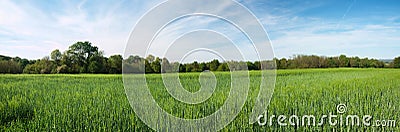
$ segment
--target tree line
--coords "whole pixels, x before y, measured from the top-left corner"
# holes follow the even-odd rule
[[[108,73],[112,74],[121,73],[122,69],[122,63],[123,59],[121,55],[113,55],[109,57],[104,57],[104,51],[99,51],[98,47],[92,45],[92,43],[85,41],[87,42],[78,42],[70,46],[66,51],[62,52],[57,49],[51,52],[50,56],[46,56],[41,59],[37,60],[32,60],[22,59],[18,57],[13,58],[4,56],[0,56],[0,73],[15,73],[38,74],[52,74],[61,73],[65,74],[69,73],[73,74],[82,73],[101,73],[105,74]]]
[[[59,73],[64,74],[92,73],[109,74],[118,74],[122,73],[122,65],[126,66],[129,69],[140,69],[140,63],[143,64],[145,69],[141,69],[147,73],[157,73],[166,72],[165,69],[174,69],[172,68],[166,68],[161,66],[176,67],[179,72],[201,72],[206,70],[215,71],[228,71],[232,68],[236,69],[260,70],[262,64],[270,64],[271,61],[237,62],[233,61],[225,62],[220,62],[219,60],[215,59],[209,62],[196,62],[181,64],[177,62],[169,62],[167,58],[161,58],[150,55],[146,57],[134,56],[132,55],[125,59],[120,55],[113,55],[109,57],[105,57],[103,52],[86,40],[85,42],[77,42],[70,46],[66,51],[62,52],[57,49],[52,51],[50,55],[38,60],[30,60],[17,57],[11,57],[0,55],[0,73],[6,73],[17,74],[21,73],[32,74],[55,74]],[[393,61],[389,63],[374,59],[354,57],[348,57],[344,55],[330,57],[311,55],[296,55],[292,58],[287,59],[285,58],[274,58],[275,65],[268,67],[275,67],[279,69],[316,68],[336,68],[341,67],[364,68],[400,68],[400,57],[396,57]],[[236,62],[236,68],[228,65]]]

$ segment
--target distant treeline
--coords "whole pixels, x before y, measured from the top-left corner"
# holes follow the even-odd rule
[[[235,66],[247,66],[247,70],[261,70],[261,64],[269,61],[241,62],[236,62],[232,61],[228,62],[221,62],[216,59],[209,62],[197,62],[182,64],[175,62],[170,62],[165,58],[161,58],[150,55],[145,58],[138,56],[130,56],[125,59],[120,55],[113,55],[107,58],[97,47],[86,41],[87,42],[78,42],[70,46],[68,50],[62,52],[57,49],[52,51],[50,55],[38,60],[30,60],[17,57],[0,56],[0,73],[7,73],[16,74],[20,73],[35,74],[54,74],[58,73],[69,74],[88,73],[115,74],[122,73],[122,65],[129,67],[129,69],[134,69],[144,62],[144,69],[140,69],[148,73],[159,73],[164,72],[162,66],[179,66],[179,72],[199,72],[207,70],[214,71],[230,71],[229,64],[234,63],[243,64]],[[296,55],[292,58],[288,59],[284,58],[280,59],[275,58],[274,60],[276,64],[275,66],[269,66],[279,69],[315,68],[336,68],[341,67],[364,68],[400,68],[400,57],[396,57],[392,62],[385,62],[375,59],[353,57],[349,57],[342,55],[334,57],[330,57],[311,55]],[[239,67],[238,69],[244,69]]]

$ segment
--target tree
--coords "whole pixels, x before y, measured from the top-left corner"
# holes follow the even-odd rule
[[[128,58],[123,61],[124,71],[124,73],[142,73],[146,72],[146,70],[145,68],[149,67],[145,64],[144,65],[145,60],[144,58],[140,58],[142,57],[135,55],[137,56],[130,55]],[[151,63],[150,66],[151,68]]]
[[[193,67],[192,72],[201,72],[202,70],[200,67],[199,63],[196,61],[195,60],[192,64],[192,69]]]
[[[330,57],[327,59],[328,67],[330,68],[334,68],[339,67],[339,58],[337,57]]]
[[[19,62],[19,64],[20,64],[22,71],[24,67],[25,68],[28,64],[32,64],[35,62],[32,63],[32,61],[30,61],[27,59],[21,59]]]
[[[199,67],[201,71],[209,70],[209,68],[208,68],[206,63],[203,62],[199,64]]]
[[[58,50],[60,49],[57,49],[51,52],[51,59],[55,61],[59,61],[61,59],[62,55],[60,51]]]
[[[152,63],[155,59],[155,57],[154,56],[150,54],[150,55],[147,56],[146,59],[149,63]]]
[[[108,72],[114,74],[118,73],[122,73],[122,63],[123,59],[121,55],[112,55],[114,56],[110,56],[108,59],[108,62],[109,68]]]
[[[149,62],[146,58],[145,63],[145,73],[154,73],[154,71],[151,66],[151,62],[150,64]]]
[[[258,70],[258,67],[253,63],[249,61],[247,61],[246,64],[248,68],[248,70]]]
[[[277,60],[280,62],[277,62],[277,68],[280,69],[287,69],[288,65],[288,63],[286,58],[281,58],[283,59]]]
[[[161,62],[161,66],[162,66],[161,70],[163,70],[160,72],[164,73],[169,72],[167,73],[172,72],[172,68],[173,68],[170,64],[167,58],[163,58]]]
[[[97,52],[97,53],[91,56],[89,60],[89,64],[87,70],[88,72],[93,73],[104,73],[109,72],[106,69],[106,60],[107,62],[106,58],[103,57],[103,52]]]
[[[360,67],[360,58],[358,57],[352,57],[351,59],[350,57],[350,61],[349,64],[350,62],[350,67]]]
[[[179,64],[179,72],[186,72],[186,65],[184,64]]]
[[[86,41],[84,42],[78,42],[70,46],[68,50],[67,51],[67,55],[71,58],[73,71],[78,71],[81,73],[86,73],[90,62],[89,60],[91,57],[99,52],[97,47],[92,45],[90,42]]]
[[[6,60],[7,61],[13,59],[11,57],[7,56],[0,55],[0,60]]]
[[[67,52],[64,52],[62,55],[61,59],[60,60],[60,66],[57,67],[57,72],[60,73],[79,73],[79,70],[75,70],[75,69],[71,67],[73,67],[71,54]]]
[[[139,63],[144,59],[142,58],[141,57],[136,55],[137,56],[132,56],[132,55],[128,57],[128,60],[127,58],[125,62],[128,63],[132,64],[133,63]]]
[[[345,55],[341,55],[339,56],[339,60],[340,64],[339,62],[339,67],[348,67],[349,65],[349,60]]]
[[[184,67],[186,72],[192,72],[193,67],[189,64],[184,64],[184,66],[182,67]]]
[[[69,71],[69,69],[67,65],[60,65],[62,66],[58,66],[56,70],[58,74],[59,73],[68,73]]]
[[[255,61],[254,64],[257,68],[257,70],[264,70],[260,68],[262,67],[261,66],[260,61]]]
[[[51,61],[50,60],[48,56],[47,56],[42,59],[37,61],[33,64],[31,64],[27,65],[23,71],[24,73],[33,74],[44,74],[57,73],[57,71],[53,62]]]
[[[317,58],[319,58],[319,62],[317,63],[319,63],[318,67],[321,68],[327,68],[328,66],[328,62],[326,57],[324,56],[320,57]]]
[[[393,61],[393,67],[396,68],[400,68],[400,57],[396,57]]]
[[[152,62],[151,65],[152,68],[155,73],[161,73],[161,61],[159,57],[158,56],[155,60],[155,61]]]
[[[222,64],[218,66],[217,71],[229,71],[229,67],[228,67],[227,63],[222,63]]]
[[[209,64],[209,70],[214,71],[216,71],[218,68],[220,64],[218,60],[216,59],[212,60]]]
[[[13,74],[22,73],[22,69],[20,64],[17,62],[13,60],[7,60],[9,61],[1,60],[0,61],[0,73],[11,73]]]
[[[369,59],[368,58],[364,58],[360,60],[360,67],[362,68],[366,68],[370,67]]]

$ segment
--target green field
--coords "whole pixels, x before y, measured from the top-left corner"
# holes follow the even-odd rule
[[[0,131],[26,131],[30,130],[43,131],[151,131],[134,113],[127,99],[123,85],[121,75],[0,75]],[[239,130],[252,131],[287,130],[299,130],[340,131],[383,131],[400,131],[400,70],[392,69],[304,69],[302,70],[278,70],[275,91],[268,110],[268,115],[315,115],[318,123],[321,115],[332,113],[337,114],[336,105],[345,103],[348,111],[342,115],[372,115],[374,120],[396,120],[394,127],[341,126],[331,126],[327,123],[320,126],[279,126],[275,121],[272,126],[254,124],[250,125],[248,121],[260,84],[260,73],[256,71],[250,71],[250,91],[245,105],[235,120],[221,131],[235,131]],[[217,88],[214,94],[204,103],[197,105],[190,105],[179,102],[169,95],[163,87],[161,75],[153,74],[146,76],[151,93],[160,106],[166,111],[177,117],[192,119],[202,118],[213,113],[224,103],[230,89],[230,72],[216,72],[217,81]],[[199,73],[186,73],[181,75],[181,82],[184,87],[193,92],[198,90],[200,86],[198,79]]]

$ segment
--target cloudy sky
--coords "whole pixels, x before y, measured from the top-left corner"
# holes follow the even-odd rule
[[[400,55],[400,2],[396,0],[319,0],[293,0],[289,1],[273,0],[243,0],[239,2],[252,11],[262,24],[270,37],[276,57],[280,58],[284,57],[288,58],[296,54],[310,54],[330,56],[342,54],[353,56],[387,59],[393,58]],[[106,52],[106,56],[123,53],[130,34],[138,20],[149,10],[163,1],[156,0],[81,0],[32,1],[24,0],[0,0],[0,54],[31,59],[38,59],[50,54],[53,49],[67,50],[68,46],[77,41],[89,41]],[[231,33],[223,29],[230,26],[224,26],[222,22],[218,22],[212,18],[193,17],[173,24],[162,33],[166,36],[172,38],[179,36],[178,32],[192,30],[203,27],[216,30],[222,29],[221,33]],[[217,10],[224,11],[223,7]],[[157,40],[162,43],[164,39]]]

